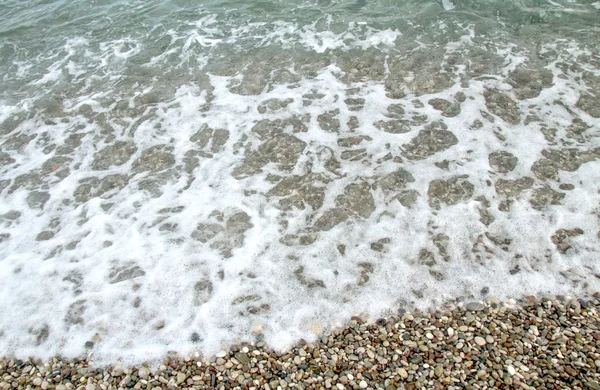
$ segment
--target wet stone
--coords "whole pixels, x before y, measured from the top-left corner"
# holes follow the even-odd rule
[[[293,271],[296,278],[300,283],[301,284],[306,286],[310,288],[321,287],[319,288],[324,288],[326,287],[324,282],[323,281],[319,279],[309,278],[304,274],[304,267],[302,266]]]
[[[338,113],[339,115],[339,110],[335,110],[331,111],[317,116],[317,121],[319,125],[324,131],[331,132],[339,132],[340,128],[340,122],[337,118]]]
[[[179,225],[180,224],[167,222],[167,223],[162,224],[159,228],[159,231],[164,232],[175,232],[179,229]]]
[[[349,112],[350,111],[359,111],[363,108],[365,103],[365,99],[363,98],[349,98],[344,100],[344,101],[348,107]]]
[[[583,151],[573,148],[568,148],[559,150],[545,149],[542,151],[542,155],[548,159],[557,163],[559,168],[559,169],[567,171],[576,171],[583,163],[592,161],[598,157],[598,150],[588,151],[590,152]]]
[[[73,196],[76,202],[83,203],[95,197],[101,197],[107,193],[114,190],[120,190],[128,184],[129,179],[127,175],[116,174],[112,174],[101,178],[92,177],[83,179],[79,181],[79,185],[74,191]]]
[[[12,193],[22,187],[24,187],[27,189],[34,189],[42,184],[42,180],[39,174],[34,172],[29,173],[20,175],[16,177],[13,181],[13,183],[8,192]]]
[[[73,134],[69,134],[62,145],[58,147],[56,151],[57,155],[64,154],[70,154],[83,143],[81,140],[87,135],[84,133],[75,133]]]
[[[338,146],[347,148],[356,146],[363,142],[364,141],[370,141],[373,139],[372,138],[368,136],[359,135],[351,137],[341,138],[340,138],[336,141]]]
[[[507,212],[510,211],[511,203],[512,205],[513,201],[512,199],[503,199],[505,200],[501,200],[498,205],[498,210],[503,212]]]
[[[567,138],[574,139],[581,143],[588,141],[585,136],[587,130],[592,128],[592,127],[578,118],[573,118],[571,125],[568,126],[566,130]]]
[[[520,100],[534,98],[539,96],[542,89],[551,87],[553,83],[553,72],[547,69],[541,69],[531,70],[520,67],[510,73],[507,81],[513,88],[516,97]]]
[[[404,107],[400,104],[392,104],[388,106],[386,116],[391,117],[401,117],[403,116],[405,112]]]
[[[408,88],[416,94],[419,95],[437,93],[444,91],[451,86],[454,82],[449,74],[439,72],[439,64],[431,64],[428,66],[422,66],[418,68],[413,80],[407,83]]]
[[[594,118],[600,118],[600,97],[597,95],[595,96],[591,94],[583,92],[580,97],[576,104],[576,107],[584,111]]]
[[[442,180],[440,179],[431,181],[428,188],[429,204],[432,208],[439,209],[441,204],[452,205],[456,204],[462,201],[468,200],[474,194],[474,185],[467,180],[468,175],[459,175],[446,180]]]
[[[531,170],[537,178],[542,179],[558,179],[558,173],[559,169],[557,163],[549,159],[542,159],[535,161],[532,165]]]
[[[304,209],[306,204],[310,206],[315,210],[319,209],[322,205],[324,200],[326,186],[331,180],[320,174],[308,174],[303,176],[299,176],[295,175],[283,178],[280,182],[267,193],[267,195],[285,197],[279,201],[280,207],[285,210],[295,207],[300,209]]]
[[[200,162],[200,158],[213,158],[212,154],[204,151],[198,150],[188,150],[184,155],[182,159],[184,166],[184,171],[189,174],[190,174],[198,167]]]
[[[436,265],[436,262],[434,253],[424,248],[420,250],[417,261],[418,264],[428,266],[430,267]]]
[[[135,160],[132,165],[132,171],[137,173],[146,172],[158,172],[169,168],[175,164],[175,158],[172,152],[174,147],[163,145],[157,145],[143,151],[138,159]]]
[[[0,233],[0,244],[9,240],[11,236],[10,233]]]
[[[383,176],[378,179],[376,183],[377,187],[385,191],[397,192],[405,188],[408,183],[416,182],[412,174],[403,168],[399,168],[399,169],[393,172]]]
[[[312,234],[288,234],[284,236],[280,239],[280,242],[288,246],[294,246],[301,245],[303,246],[310,245],[315,242],[317,238],[317,234]]]
[[[15,130],[23,121],[27,119],[28,115],[24,111],[16,114],[8,116],[5,120],[0,123],[0,135],[5,135],[9,134]],[[33,113],[29,113],[30,117]]]
[[[135,264],[130,263],[112,269],[109,273],[108,278],[110,284],[113,284],[132,279],[146,275],[145,272],[139,266]]]
[[[319,100],[326,96],[325,95],[320,93],[308,93],[301,96],[308,101],[315,100]]]
[[[257,109],[259,113],[264,114],[269,111],[270,112],[278,111],[285,108],[295,100],[291,98],[286,99],[269,99],[265,101],[261,102]]]
[[[0,167],[8,165],[14,163],[16,160],[12,158],[11,157],[8,153],[2,152],[0,152]]]
[[[353,161],[359,161],[367,157],[366,149],[364,148],[360,148],[362,149],[350,150],[346,150],[341,153],[340,157],[342,160]]]
[[[204,279],[195,283],[193,293],[194,296],[193,301],[195,306],[199,306],[209,301],[212,295],[213,291],[213,285],[211,281],[207,279]]]
[[[284,133],[274,133],[270,139],[265,134],[265,141],[260,144],[256,150],[248,150],[242,163],[234,168],[233,175],[236,179],[242,179],[248,176],[261,172],[261,168],[271,162],[277,164],[281,170],[291,170],[296,164],[300,156],[306,147],[306,143],[294,136]]]
[[[560,201],[565,197],[565,194],[554,190],[548,186],[543,187],[534,189],[532,197],[530,200],[530,204],[537,210],[541,210],[550,205],[561,205]]]
[[[485,309],[485,305],[483,303],[475,301],[471,302],[470,302],[465,306],[466,310],[471,311],[478,312],[476,311],[481,311]]]
[[[488,210],[488,209],[483,207],[479,207],[478,210],[480,217],[480,222],[487,226],[494,222],[495,218]]]
[[[77,271],[72,271],[63,278],[63,282],[64,281],[72,283],[72,289],[76,296],[78,293],[78,291],[81,292],[80,287],[82,286],[84,278],[82,273]]]
[[[249,364],[250,363],[250,359],[248,355],[245,353],[239,352],[234,355],[235,358],[240,364],[245,365]]]
[[[495,184],[495,190],[499,195],[503,195],[509,197],[516,197],[523,191],[531,188],[534,183],[534,179],[530,177],[525,177],[513,180],[509,180],[501,179],[497,180]]]
[[[50,197],[49,193],[45,192],[37,191],[31,191],[25,200],[30,208],[37,208],[42,209],[46,203],[50,198]]]
[[[567,183],[561,183],[559,186],[560,189],[565,191],[569,191],[575,189],[575,186],[573,184]]]
[[[51,231],[41,231],[36,237],[36,241],[46,241],[51,239],[54,237],[55,233]]]
[[[283,133],[290,129],[292,133],[307,132],[308,129],[305,123],[309,121],[311,117],[303,116],[305,117],[295,116],[289,118],[272,120],[264,119],[257,122],[252,128],[252,132],[258,135],[260,139],[264,141],[269,139],[278,134]]]
[[[351,216],[359,216],[363,218],[368,218],[375,209],[375,204],[374,199],[370,191],[371,186],[367,182],[349,184],[344,190],[344,194],[338,196],[335,201],[336,207],[332,209],[325,211],[321,217],[316,221],[315,226],[316,229],[324,231],[331,229]]]
[[[374,123],[375,127],[387,133],[396,134],[402,134],[411,131],[411,127],[408,122],[404,120],[394,119],[395,120],[379,121]]]
[[[205,124],[204,126],[193,135],[190,137],[190,141],[196,143],[199,147],[203,149],[207,149],[213,153],[218,153],[222,151],[224,146],[228,140],[230,135],[229,131],[224,129],[213,129]]]
[[[546,149],[542,150],[542,155],[545,157],[533,163],[531,170],[539,179],[557,179],[558,171],[561,170],[572,172],[577,170],[583,164],[600,158],[600,148],[586,151],[573,148],[567,148],[563,149]]]
[[[379,252],[383,252],[385,249],[385,245],[391,243],[391,239],[392,238],[386,237],[371,243],[370,246],[371,250]]]
[[[7,220],[13,221],[17,219],[22,216],[22,213],[16,210],[11,210],[4,214],[0,215],[0,221]]]
[[[91,166],[93,170],[106,170],[113,166],[121,166],[127,162],[138,149],[132,141],[117,141],[112,144],[95,153]]]
[[[470,127],[472,130],[476,130],[482,128],[484,125],[482,121],[478,119],[476,119],[472,124]],[[493,117],[492,118],[493,120]]]
[[[160,172],[154,174],[149,176],[138,182],[138,189],[143,190],[148,192],[151,197],[156,198],[162,196],[163,192],[163,187],[168,183],[173,180],[179,179],[181,176],[179,172],[175,169],[167,169],[167,170]]]
[[[552,242],[553,242],[558,250],[562,253],[566,253],[568,249],[570,249],[572,245],[570,238],[580,235],[584,234],[583,230],[579,228],[574,228],[572,229],[560,229],[555,232],[551,237]]]
[[[250,216],[244,212],[238,212],[229,217],[226,222],[226,231],[233,233],[243,233],[247,230],[253,227]]]
[[[518,124],[520,121],[520,112],[516,103],[509,97],[500,91],[493,89],[488,89],[483,93],[486,101],[486,106],[491,113],[501,118],[508,123],[514,125]]]
[[[517,157],[510,153],[505,151],[496,151],[489,154],[488,159],[490,168],[496,172],[502,173],[506,173],[512,171],[516,166],[518,161]]]
[[[78,300],[74,302],[70,305],[64,318],[65,324],[70,325],[83,324],[84,322],[83,315],[86,309],[86,304],[85,306],[86,301],[82,299],[83,300]]]
[[[445,150],[458,143],[458,140],[452,132],[445,130],[446,126],[442,124],[433,125],[433,123],[422,130],[421,130],[417,136],[411,140],[408,144],[404,145],[405,150],[402,155],[411,160],[421,160],[433,155],[438,152]]]
[[[244,212],[234,212],[224,219],[225,223],[219,220],[214,213],[211,217],[217,221],[210,223],[199,223],[195,231],[191,235],[192,238],[202,243],[210,243],[211,248],[219,251],[223,257],[228,258],[233,256],[233,249],[243,246],[245,236],[245,232],[253,227],[250,216]]]
[[[493,235],[486,231],[485,235],[492,243],[498,246],[510,246],[512,242],[511,238],[500,237],[496,236]]]
[[[450,260],[447,251],[447,247],[449,243],[450,239],[448,235],[441,233],[439,233],[434,236],[433,237],[433,244],[437,247],[440,254],[444,259],[446,261]]]
[[[17,134],[19,135],[14,135],[8,138],[2,145],[3,149],[7,150],[22,151],[31,141],[37,137],[37,134],[28,135],[26,134]]]
[[[369,281],[370,277],[369,275],[373,273],[375,268],[373,264],[368,262],[363,262],[358,264],[359,268],[361,269],[360,274],[360,276],[358,282],[358,286],[363,286]]]
[[[454,117],[458,115],[461,111],[459,103],[455,102],[451,102],[447,100],[439,98],[434,99],[430,99],[428,103],[435,109],[439,111],[442,111],[442,115],[446,117]]]
[[[69,169],[68,164],[73,160],[67,157],[61,156],[55,156],[45,161],[41,168],[42,174],[46,175],[53,174],[61,179],[63,179],[69,175]]]
[[[545,140],[549,143],[554,143],[555,141],[556,136],[557,132],[557,129],[553,128],[548,128],[544,126],[540,130],[541,132],[544,136]]]
[[[355,116],[351,116],[346,124],[346,125],[348,128],[348,130],[352,132],[352,131],[357,129],[360,125],[360,123],[357,117]]]
[[[191,237],[203,243],[205,243],[214,238],[219,233],[224,231],[225,229],[221,224],[213,223],[198,223],[196,230],[192,233]]]

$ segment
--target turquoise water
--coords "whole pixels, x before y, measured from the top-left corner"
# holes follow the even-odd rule
[[[597,46],[600,10],[595,2],[497,1],[449,2],[445,9],[441,2],[405,1],[335,1],[213,2],[167,2],[151,1],[129,2],[102,2],[88,1],[60,2],[6,1],[1,4],[3,17],[0,22],[1,50],[2,99],[15,104],[21,98],[42,93],[27,87],[53,68],[61,75],[45,93],[65,97],[77,96],[81,92],[82,82],[93,76],[93,88],[120,96],[142,90],[150,83],[168,89],[173,79],[183,82],[196,80],[209,72],[231,75],[261,66],[260,61],[268,60],[270,69],[261,70],[265,72],[301,64],[318,69],[326,63],[336,63],[347,67],[378,55],[392,55],[394,60],[415,62],[415,51],[428,66],[438,66],[443,55],[442,46],[458,39],[470,25],[477,34],[476,47],[466,51],[489,66],[502,61],[495,48],[500,45],[512,44],[531,55],[542,44],[570,38],[593,52]],[[396,30],[402,35],[390,46],[373,45],[357,53],[356,42],[374,30]],[[66,68],[68,62],[58,66],[57,61],[66,57],[78,70],[72,75]],[[115,86],[114,74],[119,74],[119,86]],[[446,29],[439,29],[440,23],[446,24]]]
[[[159,359],[171,350],[210,354],[236,341],[262,342],[281,350],[302,338],[309,341],[359,313],[372,318],[411,308],[428,310],[475,300],[509,299],[532,294],[589,294],[599,290],[597,257],[600,250],[600,140],[600,1],[289,1],[0,1],[0,308],[0,353],[74,356],[91,340],[98,361]]]

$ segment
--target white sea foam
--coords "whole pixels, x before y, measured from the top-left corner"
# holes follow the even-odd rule
[[[152,43],[131,37],[109,40],[97,46],[84,37],[67,41],[43,71],[25,62],[18,64],[19,76],[40,89],[34,94],[15,102],[0,102],[0,123],[27,111],[47,96],[43,88],[67,88],[65,77],[79,90],[62,95],[57,113],[25,116],[0,142],[3,152],[16,161],[0,166],[1,179],[11,180],[0,192],[0,234],[11,234],[0,242],[0,330],[0,351],[45,357],[58,353],[71,357],[82,352],[85,341],[94,340],[93,354],[99,362],[152,360],[164,357],[167,351],[214,353],[234,342],[264,339],[272,348],[283,349],[302,338],[313,342],[320,334],[361,313],[375,317],[394,313],[400,307],[436,308],[455,297],[484,298],[483,287],[499,299],[534,294],[580,294],[599,290],[598,273],[598,163],[591,160],[573,171],[559,170],[555,181],[536,178],[530,168],[549,149],[598,147],[600,121],[576,105],[587,84],[576,74],[564,74],[564,65],[592,53],[567,40],[540,46],[538,54],[556,57],[542,68],[533,63],[526,48],[482,34],[471,24],[446,21],[439,25],[440,34],[456,34],[443,45],[402,41],[409,32],[352,22],[342,31],[322,27],[328,23],[251,23],[228,30],[210,13],[183,28],[165,29],[169,40],[161,50],[147,53]],[[368,68],[371,59],[358,58],[348,69],[341,63],[324,63],[308,76],[294,63],[288,69],[290,81],[261,83],[281,68],[250,69],[262,59],[244,58],[250,65],[200,74],[216,58],[231,56],[256,35],[256,50],[273,45],[282,51],[301,46],[309,55],[378,48],[382,62],[358,77],[351,74]],[[280,131],[306,144],[290,168],[283,167],[286,150],[260,166],[260,171],[236,179],[233,173],[267,142],[253,128],[260,120],[286,120],[294,117],[305,127],[295,132],[291,124]],[[351,185],[368,182],[375,210],[362,216],[355,215],[327,229],[316,229],[317,221],[340,204],[338,197]],[[279,201],[302,193],[299,187],[284,195],[271,192],[279,178],[310,174],[322,176],[310,184],[325,188],[322,207],[315,209],[306,201],[287,210]],[[440,121],[457,137],[457,143],[422,159],[407,158],[408,146],[427,126]],[[474,193],[455,203],[434,208],[429,192],[431,181],[449,179],[466,174]],[[510,74],[527,66],[552,72],[552,87],[542,87],[539,95],[518,101]],[[382,177],[403,168],[415,178],[405,186],[418,194],[412,207],[403,205],[379,183]],[[99,152],[119,141],[131,142],[137,148],[125,162],[95,169]],[[492,89],[512,99],[522,118],[515,124],[492,112],[485,94]],[[524,177],[534,178],[504,212],[498,208],[507,197],[495,191],[498,180],[514,180]],[[547,185],[559,192],[559,182],[575,185],[559,202],[536,209],[530,201],[536,190]],[[174,162],[157,171],[138,169],[146,150],[163,144]],[[107,187],[104,193],[77,201],[76,188],[119,174],[127,183]],[[410,127],[406,132],[387,133],[376,123],[391,120],[389,107],[400,103]],[[489,154],[500,149],[519,158],[512,172],[496,172],[490,167]],[[473,77],[469,55],[485,45],[493,46],[488,55],[497,61]],[[582,229],[583,233],[570,239],[571,248],[561,253],[551,237],[559,229]],[[199,129],[225,129],[229,136],[218,146],[214,137],[204,145],[192,139]],[[429,102],[439,98],[455,104],[459,93],[465,94],[458,115],[446,115]],[[576,116],[590,126],[581,142],[572,139],[566,130]],[[237,236],[226,227],[231,216],[245,214],[249,222]],[[193,237],[201,223],[222,229],[204,242]],[[284,236],[316,235],[309,245],[285,244]],[[370,136],[353,148],[340,147],[340,138]],[[339,130],[327,132],[324,113],[338,120]],[[365,156],[353,161],[342,153],[364,147]],[[146,70],[133,82],[123,75],[129,70]],[[388,86],[402,83],[404,96],[390,94]],[[255,94],[234,89],[254,81]],[[433,239],[440,235],[448,236],[444,252]],[[482,208],[495,218],[486,225],[481,221]],[[556,128],[554,144],[546,139],[546,128]],[[61,153],[79,133],[81,144]],[[228,257],[217,240],[232,243]],[[598,76],[591,62],[577,65]],[[42,208],[34,193],[48,193]],[[19,145],[13,136],[36,137]],[[440,61],[434,62],[421,53],[434,53]],[[540,116],[541,120],[524,121],[527,114]],[[455,6],[449,1],[442,2],[447,11]],[[52,232],[52,237],[40,239],[41,232]],[[469,60],[452,65],[463,54]],[[423,80],[447,74],[447,79]],[[414,55],[417,66],[407,66]],[[183,76],[198,71],[195,79]]]
[[[442,0],[442,4],[445,10],[451,10],[455,9],[455,7],[454,3],[450,0]]]

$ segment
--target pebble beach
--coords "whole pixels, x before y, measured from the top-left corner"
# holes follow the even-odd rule
[[[1,0],[0,17],[0,357],[0,387],[84,390],[181,388],[228,389],[458,389],[598,389],[600,258],[600,0],[202,0]]]
[[[79,359],[65,360],[58,357],[47,360],[3,357],[0,361],[0,389],[55,389],[59,390],[160,389],[363,389],[600,389],[600,294],[582,299],[559,297],[537,299],[531,296],[508,306],[493,299],[483,302],[475,301],[431,313],[404,313],[396,317],[370,320],[354,316],[342,329],[321,336],[318,342],[309,344],[302,341],[284,353],[276,353],[265,348],[262,343],[233,346],[207,359],[199,356],[180,357],[172,352],[160,365],[122,366],[118,363],[103,367],[94,366],[92,353]]]

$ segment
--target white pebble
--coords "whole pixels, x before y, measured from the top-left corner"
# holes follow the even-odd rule
[[[219,351],[216,355],[217,358],[222,358],[226,356],[228,354],[224,351]]]
[[[512,376],[516,374],[516,371],[514,367],[510,365],[509,364],[506,368],[508,373]]]
[[[476,344],[480,346],[484,346],[486,344],[486,340],[479,336],[476,336],[474,340]]]
[[[365,388],[369,387],[368,386],[367,382],[365,380],[361,380],[360,384],[359,382],[359,387],[364,389]]]

